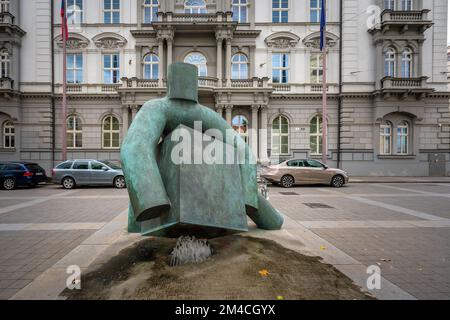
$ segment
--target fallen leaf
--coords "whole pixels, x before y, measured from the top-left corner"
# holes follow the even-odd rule
[[[263,269],[259,271],[259,274],[264,277],[268,276],[269,274],[268,270],[264,269]]]
[[[277,295],[277,300],[284,300],[284,297],[279,295],[278,297]]]
[[[321,246],[320,249],[321,250],[323,251],[327,249],[326,248],[325,246]]]

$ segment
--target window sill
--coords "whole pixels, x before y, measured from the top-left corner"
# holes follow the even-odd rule
[[[0,153],[14,153],[18,150],[15,148],[0,148]]]
[[[394,159],[416,159],[417,156],[415,155],[378,155],[378,159],[387,160]]]

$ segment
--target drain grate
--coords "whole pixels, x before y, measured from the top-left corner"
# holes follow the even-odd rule
[[[299,195],[298,193],[294,192],[280,192],[281,195],[291,196],[295,195]]]
[[[336,209],[332,207],[323,203],[302,203],[305,205],[313,209],[317,209],[321,208],[328,209]]]

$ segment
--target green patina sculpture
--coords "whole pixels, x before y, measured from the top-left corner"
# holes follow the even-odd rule
[[[247,231],[246,214],[262,229],[279,230],[283,223],[283,218],[258,191],[256,163],[248,146],[223,118],[212,110],[198,103],[198,70],[193,64],[175,63],[168,67],[168,92],[166,98],[149,101],[142,107],[131,125],[121,150],[121,157],[130,200],[129,221],[129,232],[140,232],[146,235],[167,235],[188,230]],[[171,156],[176,145],[173,138],[174,131],[181,128],[193,136],[195,132],[194,127],[200,120],[202,133],[210,129],[215,129],[225,137],[233,131],[233,148],[245,150],[244,161],[235,164],[175,164]],[[224,146],[229,145],[229,141],[219,141]]]

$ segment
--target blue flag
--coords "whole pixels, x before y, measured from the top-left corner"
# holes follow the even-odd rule
[[[320,0],[321,2],[321,9],[320,28],[320,50],[323,50],[324,44],[325,46],[326,37],[325,33],[326,25],[326,0]]]

